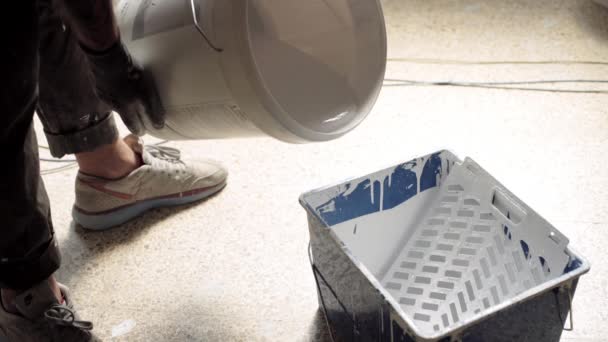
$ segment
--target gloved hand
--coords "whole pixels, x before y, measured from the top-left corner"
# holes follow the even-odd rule
[[[97,92],[100,98],[111,106],[121,117],[125,124],[132,133],[142,136],[145,132],[144,119],[148,118],[154,128],[159,129],[164,126],[165,112],[155,84],[152,75],[136,62],[131,56],[122,42],[119,41],[106,51],[99,53],[83,48],[87,53],[91,69],[95,78]]]

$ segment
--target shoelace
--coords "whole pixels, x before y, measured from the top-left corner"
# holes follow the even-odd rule
[[[178,149],[166,146],[148,145],[144,147],[148,153],[156,158],[175,163],[183,163],[180,158],[181,154]]]
[[[76,318],[74,310],[64,305],[55,304],[45,311],[45,317],[48,322],[54,324],[68,327],[72,327],[84,330],[93,330],[93,324],[88,321],[84,321],[76,320]]]

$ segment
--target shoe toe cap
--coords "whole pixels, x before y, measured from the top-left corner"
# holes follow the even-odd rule
[[[227,169],[218,162],[211,160],[203,160],[192,163],[190,167],[191,171],[195,177],[195,182],[198,187],[202,187],[213,186],[220,184],[225,183],[228,177],[228,173]]]

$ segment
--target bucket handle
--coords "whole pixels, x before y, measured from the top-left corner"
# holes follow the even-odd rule
[[[194,24],[197,30],[201,35],[210,47],[217,52],[222,52],[223,50],[224,49],[215,46],[210,40],[200,25],[198,21],[198,18],[195,4],[195,0],[190,0],[191,7],[192,11],[193,19]]]

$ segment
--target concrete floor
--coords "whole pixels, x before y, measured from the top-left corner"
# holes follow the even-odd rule
[[[70,214],[73,196],[74,169],[44,177],[53,205],[53,216],[64,259],[58,278],[70,286],[82,317],[95,321],[97,333],[106,340],[127,341],[328,341],[322,317],[318,312],[315,286],[306,255],[308,236],[306,217],[297,200],[301,192],[354,175],[359,175],[446,147],[462,157],[471,156],[570,238],[571,244],[592,262],[592,271],[581,279],[574,303],[575,331],[563,333],[563,341],[608,341],[608,265],[605,261],[608,238],[608,100],[607,94],[576,94],[491,90],[464,87],[385,87],[371,116],[356,130],[340,140],[322,144],[294,146],[266,139],[170,143],[190,159],[209,157],[222,160],[232,172],[228,189],[204,203],[177,209],[156,210],[125,226],[102,233],[88,233],[73,224]],[[385,0],[390,57],[502,60],[608,60],[608,11],[589,0],[449,1],[407,0]],[[425,80],[500,81],[538,79],[608,79],[608,66],[591,64],[495,65],[437,65],[390,61],[386,77]],[[601,84],[565,84],[566,88],[601,89]],[[45,170],[57,164],[42,163]]]

